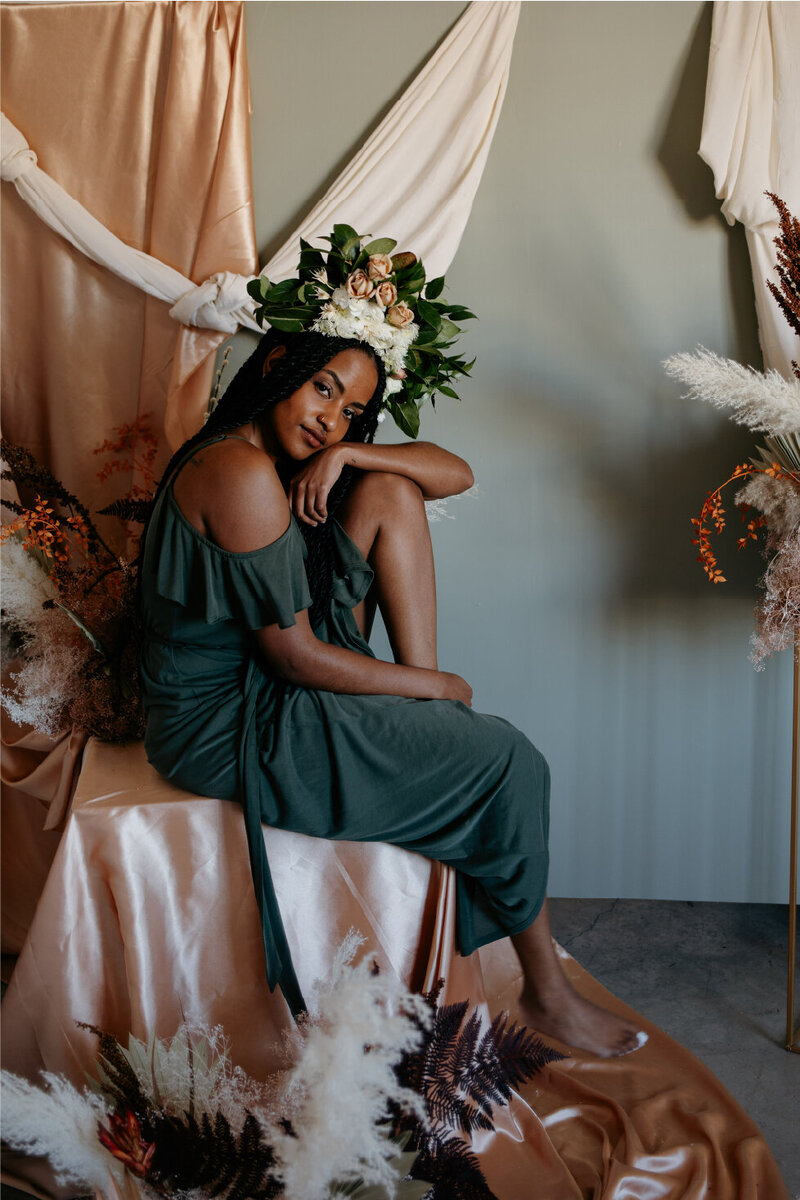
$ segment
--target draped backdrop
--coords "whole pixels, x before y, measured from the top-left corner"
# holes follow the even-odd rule
[[[218,270],[251,273],[257,270],[250,168],[244,17],[241,2],[222,2],[2,6],[2,111],[34,147],[41,168],[124,242],[150,254],[198,282]],[[45,226],[7,183],[3,185],[2,254],[4,258],[2,376],[5,435],[29,448],[93,509],[102,505],[92,450],[117,425],[151,411],[160,429],[172,378],[187,393],[207,397],[218,333],[183,329],[169,316],[168,307],[92,262]]]
[[[28,448],[94,510],[110,498],[100,492],[91,451],[116,426],[149,412],[164,433],[160,460],[198,429],[207,405],[216,348],[241,325],[257,329],[245,283],[258,271],[253,220],[244,21],[242,1],[186,3],[151,0],[143,4],[4,5],[2,19],[3,314],[2,379],[5,435]],[[285,278],[295,270],[299,237],[318,238],[340,219],[364,231],[388,232],[423,256],[432,276],[446,271],[460,241],[491,145],[506,88],[519,3],[471,4],[345,169],[263,269],[271,279]],[[2,772],[5,785],[6,867],[3,878],[4,953],[18,953],[57,840],[39,834],[62,826],[85,739],[76,731],[55,742],[4,724]],[[73,71],[77,59],[87,64],[85,75]]]
[[[258,268],[252,218],[243,15],[241,3],[147,3],[3,6],[3,221],[6,433],[33,450],[94,508],[100,501],[90,450],[115,425],[151,410],[172,446],[197,428],[206,402],[214,351],[227,332],[249,319],[244,283]],[[82,1084],[95,1044],[74,1022],[89,1020],[117,1035],[171,1036],[181,1016],[224,1024],[239,1063],[259,1075],[273,1067],[272,1049],[288,1019],[283,999],[266,991],[257,915],[247,870],[238,808],[180,792],[156,776],[139,747],[88,746],[81,771],[82,738],[68,733],[54,748],[24,731],[10,731],[4,763],[9,823],[3,844],[16,897],[9,950],[22,949],[4,1005],[4,1059],[10,1068],[33,1079],[45,1067]],[[652,1026],[650,1043],[631,1061],[573,1057],[545,1072],[500,1115],[497,1131],[477,1137],[475,1146],[492,1187],[507,1200],[528,1198],[532,1177],[552,1200],[591,1194],[613,1200],[636,1194],[664,1200],[697,1187],[721,1200],[762,1192],[778,1199],[785,1194],[768,1150],[751,1121],[704,1068]],[[463,232],[502,106],[519,4],[471,4],[382,122],[264,269],[274,279],[292,272],[298,235],[317,237],[339,218],[376,235],[388,233],[423,255],[433,274],[446,270]],[[514,1007],[520,969],[507,941],[462,960],[454,951],[453,872],[388,846],[356,846],[267,832],[281,906],[290,916],[288,933],[303,982],[324,973],[337,942],[352,923],[366,931],[383,967],[424,988],[444,975],[448,1000],[468,996],[485,1011]],[[59,1194],[41,1164],[5,1159],[15,1182]],[[626,1012],[562,952],[566,969],[588,995]],[[79,774],[70,820],[58,836]],[[148,283],[145,290],[129,281],[128,269]],[[116,1176],[101,1195],[117,1196]],[[46,815],[50,842],[37,833]]]
[[[775,282],[775,238],[779,231],[775,208],[764,191],[778,194],[796,217],[800,212],[800,4],[765,0],[744,4],[728,1],[714,5],[711,47],[700,155],[712,169],[717,197],[722,201],[722,213],[731,226],[738,220],[745,227],[751,263],[764,366],[791,376],[790,362],[797,357],[797,339],[766,287],[767,278]]]
[[[462,236],[489,151],[506,88],[519,2],[472,4],[345,169],[265,267],[264,273],[274,281],[289,277],[295,271],[300,236],[310,240],[324,236],[337,220],[353,224],[363,233],[387,229],[403,246],[412,247],[427,265],[429,278],[446,272]],[[37,163],[37,152],[4,110],[2,117],[2,176],[45,224],[94,262],[153,297],[171,303],[170,315],[184,326],[206,327],[233,334],[239,325],[258,330],[254,304],[245,290],[250,275],[227,269],[224,243],[212,242],[220,257],[218,268],[196,284],[159,256],[155,245],[149,254],[110,227]],[[173,449],[194,432],[202,419],[207,397],[209,338],[184,332],[179,338],[169,390],[164,430]],[[230,117],[215,130],[223,140],[218,158],[224,168],[238,153],[240,166],[250,160],[239,95],[232,90]],[[225,201],[212,211],[218,221],[237,195],[228,190],[225,170],[215,171],[211,193],[224,192]],[[197,254],[195,279],[205,261]],[[244,172],[238,176],[245,190]]]

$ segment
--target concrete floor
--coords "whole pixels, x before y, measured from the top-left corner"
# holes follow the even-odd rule
[[[659,1026],[703,1061],[759,1125],[782,1173],[790,1196],[800,1199],[800,1055],[784,1050],[787,967],[788,914],[786,906],[656,901],[554,899],[549,903],[554,936],[600,983]],[[794,992],[800,1012],[800,980]]]

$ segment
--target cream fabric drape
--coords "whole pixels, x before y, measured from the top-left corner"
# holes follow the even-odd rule
[[[295,270],[299,236],[311,240],[329,232],[334,221],[345,221],[360,232],[391,236],[423,258],[430,278],[446,272],[458,248],[487,159],[505,94],[520,3],[472,3],[433,56],[337,180],[263,269],[271,280],[290,276]]]
[[[742,3],[717,0],[714,6],[709,67],[700,155],[713,170],[716,192],[729,225],[738,220],[744,225],[752,264],[757,315],[765,367],[790,374],[790,361],[798,357],[797,340],[764,284],[768,278],[776,282],[774,238],[778,231],[774,208],[764,191],[778,193],[795,215],[800,215],[800,3],[767,1]]]
[[[483,171],[505,93],[520,3],[516,2],[472,3],[437,51],[334,184],[263,270],[273,281],[291,276],[296,267],[299,237],[319,238],[338,220],[354,225],[362,232],[386,231],[422,256],[432,277],[446,272],[460,242]],[[245,292],[248,276],[217,270],[196,286],[186,276],[117,237],[38,166],[36,150],[3,113],[1,175],[44,222],[92,260],[150,295],[171,304],[170,315],[180,323],[233,333],[239,325],[259,330],[253,316],[255,305]],[[204,374],[192,388],[186,383],[198,364],[198,355],[190,351],[179,355],[166,420],[167,435],[173,448],[197,429],[205,407]],[[197,341],[200,360],[206,343]]]
[[[34,149],[42,171],[122,242],[166,264],[177,276],[200,282],[216,271],[251,275],[257,268],[250,171],[248,86],[241,0],[157,2],[137,4],[2,5],[2,109]],[[208,395],[219,333],[183,330],[169,317],[167,307],[86,258],[35,216],[10,183],[2,184],[4,430],[11,439],[26,445],[93,508],[108,500],[107,488],[101,498],[92,449],[113,427],[151,410],[160,428],[170,388],[196,397]],[[7,165],[11,171],[28,166],[15,182],[19,190],[38,173],[26,163],[24,151]],[[180,440],[181,432],[167,429],[167,438]]]

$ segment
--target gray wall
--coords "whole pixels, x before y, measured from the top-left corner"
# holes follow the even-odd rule
[[[708,490],[749,453],[750,440],[723,417],[684,401],[659,364],[670,352],[704,346],[760,365],[744,239],[720,221],[710,170],[697,158],[710,28],[710,5],[683,3],[523,3],[507,97],[481,188],[449,279],[452,297],[472,304],[482,319],[469,330],[468,348],[479,360],[462,398],[424,412],[422,435],[464,455],[474,467],[480,497],[450,502],[451,519],[433,525],[439,583],[441,664],[464,675],[474,687],[476,708],[505,716],[526,732],[550,759],[554,777],[551,894],[782,902],[786,896],[792,667],[786,655],[757,675],[747,660],[759,556],[735,554],[734,531],[719,544],[728,584],[712,589],[694,560],[690,524]],[[252,129],[258,240],[263,263],[335,175],[462,11],[461,3],[342,3],[248,3],[247,31],[254,111]],[[239,336],[234,361],[253,343]]]

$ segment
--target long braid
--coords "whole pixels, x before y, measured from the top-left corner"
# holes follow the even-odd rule
[[[195,448],[217,435],[229,432],[261,416],[270,408],[291,395],[342,350],[356,348],[368,354],[374,361],[378,376],[377,386],[364,412],[352,421],[345,436],[346,441],[372,442],[376,432],[381,401],[385,387],[385,373],[382,361],[367,344],[357,340],[335,338],[315,333],[283,333],[270,329],[234,377],[223,396],[203,427],[183,444],[169,461],[156,491],[156,499],[168,483],[179,463]],[[312,596],[311,621],[314,626],[322,620],[330,600],[334,571],[333,531],[330,519],[319,526],[300,526],[308,551],[306,566]],[[335,513],[358,474],[354,468],[346,467],[330,492],[327,505],[329,518]],[[278,346],[285,346],[286,353],[274,360],[268,373],[263,372],[264,361],[271,350]],[[145,526],[140,545],[140,561],[147,530]]]

